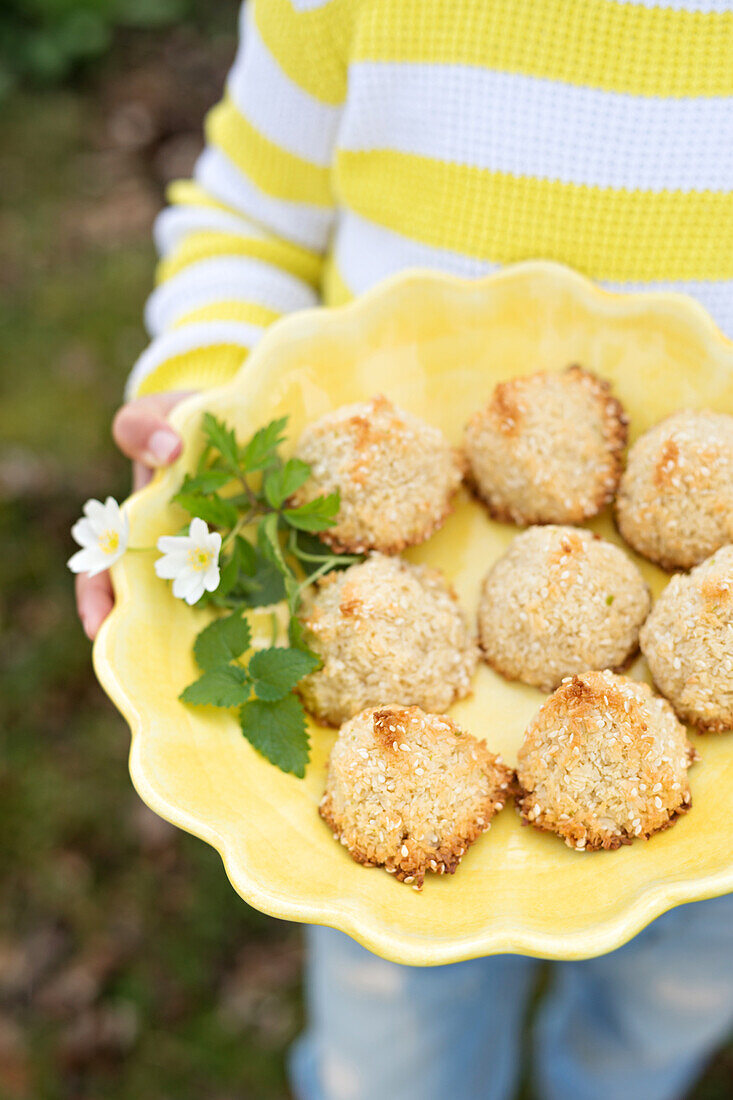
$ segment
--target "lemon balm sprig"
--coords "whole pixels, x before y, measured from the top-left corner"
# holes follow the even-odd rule
[[[310,476],[310,467],[296,459],[283,459],[279,450],[285,439],[286,418],[275,420],[255,433],[247,443],[240,447],[232,430],[209,413],[202,420],[205,446],[195,474],[187,478],[174,498],[192,517],[220,529],[219,584],[199,601],[225,609],[229,612],[204,629],[193,646],[200,673],[198,679],[186,688],[181,697],[188,704],[236,708],[241,729],[253,746],[281,769],[302,776],[310,755],[304,708],[294,689],[302,677],[317,667],[318,659],[305,645],[297,614],[305,587],[327,571],[345,564],[343,556],[331,555],[315,536],[332,525],[340,509],[338,495],[325,496],[301,508],[289,508],[288,501]],[[250,627],[245,611],[282,602],[287,602],[289,646],[272,645],[252,652]]]
[[[310,466],[296,458],[284,459],[279,451],[285,440],[286,417],[275,420],[256,432],[246,444],[239,445],[232,429],[208,412],[201,421],[205,444],[195,474],[187,476],[173,500],[222,535],[220,558],[220,583],[202,602],[230,609],[261,607],[289,599],[291,616],[298,610],[293,593],[314,570],[313,557],[315,547],[319,574],[359,559],[331,553],[316,537],[334,523],[339,509],[338,493],[320,497],[298,508],[289,507],[289,500],[310,476]]]
[[[283,770],[303,777],[310,750],[304,708],[295,690],[301,678],[318,667],[319,660],[306,646],[298,613],[305,589],[330,571],[361,560],[360,556],[332,554],[317,536],[334,524],[339,510],[339,494],[324,495],[296,509],[288,503],[310,475],[310,467],[299,459],[283,457],[280,449],[285,440],[287,417],[271,421],[242,446],[227,425],[207,412],[201,421],[205,445],[195,473],[185,479],[174,500],[192,516],[188,539],[193,538],[195,523],[200,537],[219,538],[218,546],[207,543],[210,552],[217,555],[218,583],[195,588],[193,578],[214,565],[205,563],[203,549],[198,571],[180,537],[159,541],[159,548],[170,555],[156,565],[159,576],[175,577],[173,591],[199,606],[210,604],[227,612],[200,632],[193,650],[201,674],[180,696],[186,704],[236,708],[242,733],[259,752]],[[252,651],[252,631],[245,612],[283,602],[287,605],[289,646],[270,646]],[[176,573],[177,566],[189,571]]]
[[[200,675],[179,697],[186,704],[236,708],[242,733],[262,755],[283,770],[302,777],[310,755],[304,708],[295,690],[301,678],[318,667],[319,658],[307,648],[298,614],[305,589],[329,572],[361,560],[361,556],[333,554],[317,537],[335,523],[340,503],[338,493],[321,496],[299,507],[290,506],[291,498],[310,476],[310,466],[298,459],[281,456],[288,418],[273,420],[240,446],[232,429],[207,412],[201,424],[205,444],[195,472],[186,476],[172,501],[189,513],[189,523],[176,534],[161,537],[156,545],[161,555],[153,566],[158,577],[172,582],[172,595],[199,609],[211,605],[224,613],[200,631],[193,648]],[[71,531],[80,548],[67,563],[74,572],[100,573],[132,549],[127,512],[110,496],[104,504],[92,499],[84,505],[84,514]],[[287,609],[288,645],[277,646],[275,632],[268,648],[253,649],[251,627],[245,612],[284,603]]]

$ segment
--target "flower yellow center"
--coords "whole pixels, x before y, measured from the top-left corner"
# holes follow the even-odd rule
[[[197,571],[204,571],[210,566],[212,556],[211,553],[199,547],[189,551],[188,557],[191,568]]]
[[[112,529],[106,529],[99,537],[99,547],[104,554],[109,555],[115,554],[119,547],[120,539],[119,533]]]

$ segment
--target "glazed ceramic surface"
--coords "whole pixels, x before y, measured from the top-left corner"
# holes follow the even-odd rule
[[[277,917],[337,926],[383,957],[410,964],[440,964],[503,951],[566,959],[597,955],[621,945],[657,915],[677,904],[733,891],[733,734],[693,738],[703,760],[690,771],[694,809],[671,829],[613,852],[574,853],[553,836],[522,827],[511,804],[465,856],[455,876],[428,877],[421,895],[382,871],[358,866],[333,838],[317,812],[334,732],[311,723],[312,759],[304,781],[282,773],[257,754],[242,736],[233,713],[181,705],[176,696],[195,676],[191,642],[206,620],[204,613],[190,611],[153,572],[154,553],[128,553],[113,570],[117,604],[94,646],[97,675],[133,730],[129,770],[138,792],[157,813],[217,847],[235,889],[251,904]],[[601,292],[585,279],[555,264],[529,262],[475,282],[418,272],[397,276],[346,307],[295,314],[270,330],[230,385],[187,401],[173,418],[187,441],[182,459],[129,502],[133,545],[149,545],[180,527],[187,515],[168,501],[200,453],[199,419],[206,409],[229,421],[242,440],[275,416],[290,416],[290,441],[309,422],[340,405],[382,394],[439,427],[457,444],[469,415],[486,402],[496,381],[540,369],[558,370],[575,361],[609,380],[631,416],[631,439],[680,407],[706,407],[733,414],[733,346],[694,302],[673,294],[618,295]],[[407,557],[443,568],[471,616],[475,614],[481,577],[517,534],[515,528],[490,521],[484,510],[464,493],[442,531]],[[514,764],[524,728],[545,697],[539,691],[504,680],[481,665],[472,696],[452,708],[451,717]],[[658,568],[636,558],[656,595],[668,579]],[[589,526],[619,543],[608,512]],[[257,613],[260,630],[270,631],[270,617]],[[642,659],[630,674],[647,677]]]

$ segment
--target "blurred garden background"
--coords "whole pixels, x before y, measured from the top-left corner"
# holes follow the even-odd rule
[[[301,1021],[299,929],[251,911],[232,891],[216,852],[158,819],[136,797],[127,775],[128,732],[94,680],[88,644],[74,615],[72,581],[64,562],[74,548],[68,531],[86,497],[127,494],[129,469],[113,448],[108,427],[130,365],[145,342],[140,313],[154,274],[150,228],[168,180],[188,174],[200,147],[203,112],[218,98],[235,46],[236,4],[230,0],[3,0],[0,17],[0,580],[0,1100],[283,1100],[287,1095],[282,1055]],[[729,1100],[733,1095],[733,1047],[719,1055],[693,1094],[694,1100]]]

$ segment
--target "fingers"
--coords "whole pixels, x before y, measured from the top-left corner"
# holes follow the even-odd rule
[[[112,609],[114,601],[113,592],[109,572],[104,572],[91,577],[85,574],[78,575],[75,581],[77,610],[85,632],[90,640],[94,639],[102,623]]]
[[[152,480],[153,472],[149,467],[140,462],[135,461],[132,465],[132,487],[135,492],[142,488]]]
[[[177,391],[170,393],[150,395],[133,401],[123,406],[115,416],[112,429],[113,438],[122,452],[130,458],[150,468],[167,465],[174,461],[181,453],[182,442],[178,434],[167,421],[168,413],[188,394]]]
[[[150,480],[152,468],[170,464],[181,454],[183,440],[167,421],[168,413],[191,391],[176,391],[170,393],[150,395],[130,402],[119,410],[113,422],[112,433],[115,441],[122,452],[133,460],[133,488],[140,488]],[[92,641],[115,603],[109,572],[104,572],[92,577],[82,574],[75,578],[77,610],[86,634]]]

